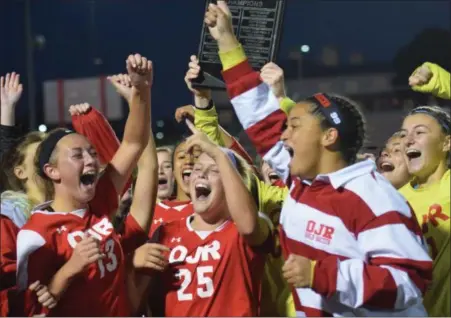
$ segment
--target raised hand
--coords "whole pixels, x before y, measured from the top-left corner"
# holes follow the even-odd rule
[[[107,78],[115,88],[118,93],[125,99],[129,102],[130,102],[132,91],[132,83],[129,75],[127,74],[119,74],[111,76],[107,77]]]
[[[186,119],[185,121],[188,127],[192,131],[193,135],[186,139],[186,147],[187,151],[194,151],[194,148],[198,147],[212,158],[215,159],[218,154],[222,154],[220,147],[211,141],[209,137],[204,133],[197,130],[194,125],[190,120]]]
[[[138,89],[147,89],[152,86],[153,80],[153,65],[151,61],[144,57],[139,54],[129,55],[129,56],[126,62],[126,67],[132,86]]]
[[[290,254],[287,260],[282,268],[283,275],[287,282],[297,288],[301,288],[310,287],[311,276],[312,262],[308,259],[302,256]]]
[[[20,82],[20,75],[14,72],[12,73],[7,73],[5,77],[0,77],[0,103],[2,110],[6,108],[14,108],[21,96],[23,91],[23,86]]]
[[[218,0],[216,4],[211,4],[210,3],[204,18],[204,21],[207,26],[211,35],[218,43],[219,49],[222,51],[227,51],[234,48],[239,44],[235,36],[232,23],[232,18],[231,13],[225,1]]]
[[[71,116],[83,115],[90,111],[91,107],[88,103],[82,103],[84,104],[79,104],[71,105],[69,108],[69,112]]]
[[[192,81],[196,79],[199,75],[201,71],[201,68],[199,64],[198,58],[194,55],[190,56],[190,61],[188,65],[188,71],[187,71],[184,79],[187,86],[190,91],[197,97],[205,98],[206,99],[210,99],[211,97],[211,90],[207,89],[194,89],[192,85]]]
[[[184,106],[177,108],[175,114],[175,118],[178,123],[181,123],[184,119],[194,120],[195,114],[194,109],[192,105],[188,105]]]
[[[105,256],[100,250],[100,244],[98,240],[90,236],[85,236],[76,246],[73,251],[72,256],[66,264],[70,271],[73,276],[80,273],[89,265],[105,257]]]
[[[55,297],[50,293],[47,286],[43,285],[38,281],[35,282],[29,286],[29,290],[35,292],[39,303],[44,307],[51,309],[55,307],[57,305],[57,301]]]
[[[411,87],[418,86],[426,85],[430,80],[432,78],[433,74],[429,68],[426,63],[425,63],[416,70],[409,78],[409,84]]]
[[[136,269],[151,269],[156,271],[163,272],[166,268],[168,264],[168,260],[166,255],[170,250],[169,248],[163,245],[155,243],[146,243],[135,250],[133,258],[133,264]]]
[[[263,81],[270,86],[275,96],[279,99],[286,97],[285,87],[284,82],[284,73],[283,69],[273,62],[270,62],[263,66],[261,70],[260,76]]]

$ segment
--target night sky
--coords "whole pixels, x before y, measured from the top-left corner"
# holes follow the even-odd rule
[[[204,9],[204,0],[104,0],[94,1],[76,0],[33,0],[32,5],[32,22],[34,34],[43,34],[46,40],[45,47],[35,53],[36,80],[39,88],[45,79],[84,77],[122,72],[126,55],[132,52],[140,52],[154,60],[156,70],[154,94],[155,111],[154,118],[172,116],[174,108],[191,102],[191,98],[184,85],[183,78],[189,55],[197,52]],[[290,50],[307,43],[311,49],[309,55],[315,59],[319,58],[322,47],[332,44],[339,49],[341,56],[347,57],[350,53],[357,52],[363,54],[366,62],[383,62],[390,63],[399,48],[407,43],[425,27],[451,28],[451,1],[391,1],[387,0],[371,1],[334,1],[288,0],[286,10],[280,56],[286,56]],[[0,0],[0,19],[3,39],[0,51],[0,74],[15,70],[25,75],[24,6],[21,0]],[[26,119],[26,95],[19,106],[19,118]],[[94,58],[100,58],[103,63],[99,65],[93,64]]]

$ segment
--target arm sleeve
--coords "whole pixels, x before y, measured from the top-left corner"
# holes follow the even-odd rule
[[[0,242],[1,246],[0,251],[0,271],[2,278],[0,282],[0,289],[4,289],[12,287],[16,285],[16,240],[18,232],[18,229],[13,222],[9,219],[5,217],[0,215]]]
[[[52,252],[46,243],[44,237],[37,232],[29,229],[21,229],[17,237],[17,285],[20,291],[24,293],[25,301],[24,311],[26,316],[31,316],[37,314],[41,314],[43,310],[45,311],[39,303],[33,293],[28,290],[28,286],[35,281],[39,281],[47,286],[56,270],[56,261]]]
[[[422,242],[421,230],[413,218],[408,218],[397,212],[388,212],[375,218],[363,227],[357,237],[358,243],[367,256],[367,261],[356,259],[349,259],[343,260],[336,256],[330,256],[316,262],[314,269],[312,288],[318,293],[326,297],[336,297],[342,303],[353,308],[357,307],[397,310],[406,309],[420,301],[432,278],[432,263]]]
[[[281,208],[282,204],[289,192],[289,188],[285,187],[271,186],[262,181],[257,179],[258,197],[258,209],[264,214],[270,218],[270,219],[275,225],[279,225],[279,212]]]
[[[137,249],[141,245],[145,244],[148,239],[148,233],[145,233],[142,228],[137,222],[131,214],[128,214],[124,222],[124,231],[121,237],[121,243],[125,254],[131,253]]]
[[[115,215],[119,207],[119,195],[116,191],[116,189],[108,173],[103,173],[98,182],[96,188],[96,193],[94,199],[89,203],[90,207],[90,213],[93,213],[99,216],[107,216],[111,217]]]
[[[222,147],[224,147],[225,143],[221,135],[217,112],[214,106],[207,110],[195,108],[195,124],[196,128],[205,133],[213,142]],[[233,142],[230,149],[236,152],[241,156],[251,165],[253,165],[253,161],[249,155],[242,146],[235,138],[231,136]]]
[[[118,149],[119,149],[120,143],[112,128],[104,116],[92,106],[91,109],[85,114],[72,116],[72,123],[75,130],[86,137],[91,143],[97,151],[100,160],[102,164],[106,164],[110,162]]]
[[[268,163],[285,182],[288,180],[289,174],[288,164],[290,160],[288,152],[284,147],[280,139],[283,127],[286,121],[286,114],[279,108],[279,102],[271,90],[270,87],[261,81],[259,73],[253,70],[247,59],[234,66],[230,61],[233,55],[244,57],[244,52],[241,45],[232,51],[228,52],[220,52],[220,57],[224,67],[223,76],[226,83],[228,93],[235,111],[240,122],[260,156]],[[240,60],[237,56],[234,61]]]
[[[430,93],[438,97],[445,99],[451,99],[451,74],[447,71],[438,65],[426,61],[423,65],[427,66],[431,71],[433,75],[429,82],[427,84],[419,86],[414,86],[412,89],[415,91],[425,93]]]

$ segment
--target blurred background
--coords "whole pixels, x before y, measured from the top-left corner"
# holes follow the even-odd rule
[[[159,144],[173,144],[186,129],[174,121],[174,112],[177,107],[192,103],[192,99],[183,80],[190,54],[197,54],[206,0],[0,0],[0,74],[13,71],[19,72],[26,89],[17,110],[17,122],[29,129],[50,129],[70,122],[67,110],[70,104],[90,101],[105,113],[120,138],[127,111],[126,105],[118,98],[104,76],[124,72],[127,54],[138,52],[153,60],[155,68],[155,82],[153,90],[153,110],[154,130]],[[348,1],[286,0],[283,33],[277,63],[284,68],[288,95],[295,100],[319,91],[327,91],[350,96],[361,103],[369,125],[368,147],[380,146],[399,126],[402,116],[413,106],[427,103],[450,107],[449,101],[437,100],[412,92],[407,85],[409,76],[415,68],[425,61],[435,62],[451,72],[451,1],[394,1],[382,0],[372,1],[358,0]],[[245,137],[224,94],[218,94],[217,99],[221,124],[247,145]]]

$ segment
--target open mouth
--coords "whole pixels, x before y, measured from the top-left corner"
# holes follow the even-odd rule
[[[406,152],[406,154],[409,160],[412,160],[420,157],[421,155],[421,151],[414,149],[408,149]]]
[[[294,154],[294,153],[293,149],[289,146],[286,145],[284,146],[285,148],[288,152],[290,157],[292,158]]]
[[[80,178],[80,182],[85,186],[90,186],[94,184],[96,182],[98,173],[94,171],[89,171],[84,173],[83,173]]]
[[[190,169],[186,169],[182,171],[182,176],[184,184],[185,183],[189,183],[191,172],[192,174],[192,170]]]
[[[269,180],[273,183],[279,180],[280,178],[275,172],[271,172],[268,176]]]
[[[166,178],[159,178],[158,183],[159,187],[161,185],[167,185],[168,181]]]
[[[211,193],[211,189],[208,185],[200,183],[198,185],[197,183],[195,187],[196,195],[196,199],[201,201],[206,200],[207,200],[209,196]]]
[[[382,172],[390,172],[394,170],[395,168],[393,164],[389,162],[382,162],[379,166],[379,170]]]

